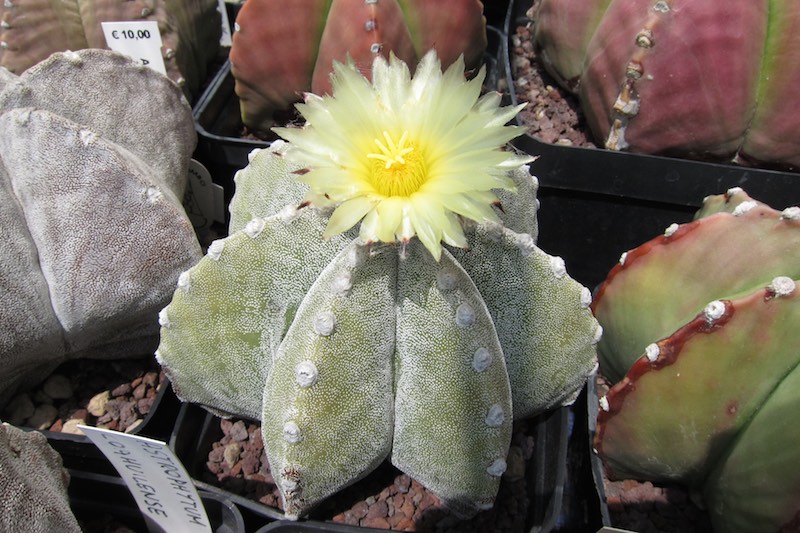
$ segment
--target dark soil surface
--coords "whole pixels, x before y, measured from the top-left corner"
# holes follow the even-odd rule
[[[528,521],[531,510],[528,506],[534,497],[528,485],[529,463],[534,452],[533,423],[521,422],[515,426],[508,462],[508,469],[503,476],[497,502],[492,509],[479,514],[471,520],[462,520],[452,514],[434,494],[387,463],[362,480],[325,501],[311,514],[311,518],[358,526],[403,531],[448,533],[482,532],[528,532],[531,526]],[[207,469],[201,480],[271,507],[281,509],[280,498],[266,459],[259,424],[242,420],[219,420],[223,437],[213,444],[208,456]]]

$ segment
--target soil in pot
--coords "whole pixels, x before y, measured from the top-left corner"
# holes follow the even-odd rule
[[[576,97],[558,85],[539,62],[532,41],[532,31],[529,23],[520,20],[520,25],[513,28],[514,32],[510,35],[511,45],[510,57],[514,90],[519,103],[527,102],[528,106],[518,114],[520,123],[527,127],[530,135],[544,143],[580,147],[597,147],[592,139],[582,111]]]
[[[534,499],[525,470],[534,452],[534,424],[523,421],[515,424],[507,470],[503,477],[495,506],[469,520],[461,520],[450,512],[435,495],[386,462],[364,479],[332,496],[311,513],[310,518],[356,526],[391,530],[446,533],[489,532],[517,533],[530,530],[529,518],[530,512],[529,503]],[[240,419],[219,420],[223,437],[213,443],[200,480],[268,506],[280,509],[281,505],[278,490],[271,475],[263,446],[260,425]]]
[[[97,426],[120,431],[133,432],[149,413],[161,386],[166,383],[166,378],[152,355],[144,357],[115,360],[99,360],[77,359],[63,363],[46,379],[34,389],[22,392],[13,397],[3,409],[0,418],[14,425],[55,432],[80,433],[76,426],[80,424]]]

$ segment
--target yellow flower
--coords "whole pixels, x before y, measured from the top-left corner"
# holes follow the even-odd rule
[[[472,80],[465,80],[463,59],[459,59],[444,72],[435,53],[431,51],[422,58],[412,79],[406,64],[392,55],[388,61],[378,56],[373,63],[372,84],[351,64],[334,64],[331,96],[306,95],[305,103],[296,106],[307,122],[303,128],[274,128],[292,146],[287,155],[310,169],[299,178],[311,186],[308,200],[317,205],[328,203],[336,206],[324,234],[328,236],[346,231],[362,220],[359,237],[366,242],[406,242],[416,235],[438,261],[441,254],[441,242],[458,247],[467,247],[460,216],[480,222],[500,220],[492,205],[498,202],[492,188],[514,189],[506,171],[533,160],[501,150],[507,142],[522,133],[518,127],[506,125],[524,105],[500,107],[500,94],[492,92],[480,97],[485,68]]]

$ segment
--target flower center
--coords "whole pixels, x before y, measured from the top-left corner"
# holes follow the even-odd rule
[[[372,160],[370,178],[373,185],[380,194],[386,196],[408,196],[417,191],[427,178],[427,169],[420,150],[415,147],[413,143],[408,142],[408,131],[404,131],[397,143],[388,132],[384,130],[383,135],[384,141],[376,138],[374,142],[379,151],[367,153],[366,157]]]

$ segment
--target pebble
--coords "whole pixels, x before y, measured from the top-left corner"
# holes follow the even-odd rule
[[[34,414],[35,410],[35,406],[30,396],[26,393],[22,393],[17,395],[11,399],[4,409],[4,413],[3,420],[12,425],[18,426]]]
[[[61,400],[69,398],[73,395],[74,390],[70,381],[66,376],[59,374],[53,374],[44,381],[41,389],[45,394],[54,400]]]
[[[82,435],[84,433],[76,426],[82,425],[86,425],[86,420],[72,418],[64,422],[61,432],[63,433],[74,434]]]
[[[34,413],[25,422],[28,427],[30,427],[41,430],[47,430],[53,423],[58,415],[58,409],[52,405],[46,404],[42,404],[35,408]]]
[[[149,412],[158,393],[157,387],[164,379],[163,372],[152,370],[158,366],[154,359],[141,358],[115,361],[78,359],[65,362],[36,388],[16,394],[0,411],[0,419],[17,426],[67,433],[82,434],[76,426],[80,424],[93,425],[113,430],[133,432],[142,424],[144,416]],[[141,394],[141,399],[130,398],[134,388],[130,385],[133,379],[143,388],[136,394]],[[80,384],[81,388],[73,387],[72,382]]]
[[[88,404],[87,409],[89,413],[96,417],[102,416],[105,412],[106,406],[111,396],[109,391],[104,391],[95,395],[90,399]]]

